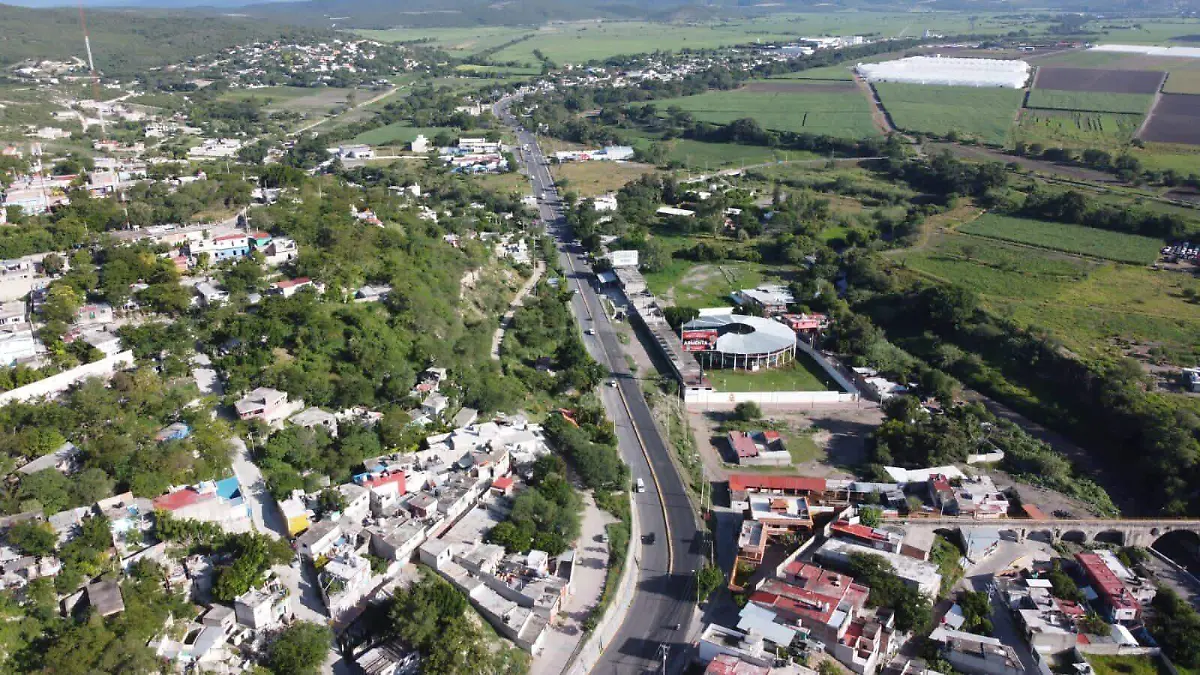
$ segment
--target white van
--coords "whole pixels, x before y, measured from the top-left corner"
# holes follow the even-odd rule
[[[636,491],[639,493],[645,493],[645,484],[643,478],[638,478],[636,482]]]

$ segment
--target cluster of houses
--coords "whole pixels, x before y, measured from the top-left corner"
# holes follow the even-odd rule
[[[606,146],[600,149],[592,150],[588,149],[582,150],[559,151],[554,153],[554,160],[560,163],[592,161],[626,161],[634,158],[634,149],[630,146]]]
[[[454,172],[471,174],[486,173],[498,173],[508,170],[509,166],[500,142],[489,141],[485,138],[461,137],[454,147],[439,148],[438,152],[440,160],[449,165]]]

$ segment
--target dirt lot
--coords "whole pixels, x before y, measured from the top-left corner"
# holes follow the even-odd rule
[[[794,406],[764,406],[764,419],[785,423],[790,431],[799,432],[813,429],[811,437],[819,450],[820,458],[795,465],[772,468],[771,472],[823,477],[853,477],[852,468],[865,460],[867,437],[883,419],[883,413],[876,405],[864,402],[860,407],[856,404],[819,406],[798,411]],[[726,461],[728,452],[725,439],[716,431],[722,422],[732,414],[732,406],[725,410],[689,411],[689,418],[708,478],[715,482],[725,481],[729,473],[744,470]],[[751,471],[768,472],[766,468],[755,467]]]
[[[1039,68],[1034,87],[1042,89],[1049,89],[1066,91],[1150,94],[1157,92],[1166,73],[1159,71],[1146,71],[1056,67],[1050,66]]]
[[[1200,145],[1200,96],[1183,94],[1162,94],[1153,109],[1139,138],[1146,141]]]
[[[742,90],[752,92],[812,93],[843,93],[854,90],[855,86],[852,81],[824,82],[781,80],[773,80],[769,81],[752,82],[742,87]]]

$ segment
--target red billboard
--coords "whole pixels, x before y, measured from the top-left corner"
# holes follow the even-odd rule
[[[688,351],[710,351],[715,349],[718,336],[718,331],[715,329],[695,329],[682,331],[683,350]]]

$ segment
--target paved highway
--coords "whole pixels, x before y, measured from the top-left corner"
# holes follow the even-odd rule
[[[612,386],[601,387],[601,397],[617,428],[619,447],[635,478],[643,478],[647,491],[633,495],[644,540],[629,544],[638,548],[637,591],[623,623],[593,671],[599,673],[660,672],[664,667],[664,647],[667,672],[681,672],[686,665],[688,640],[696,613],[694,572],[703,561],[703,537],[683,483],[642,394],[641,384],[629,370],[622,346],[596,292],[593,273],[566,228],[559,197],[535,136],[522,128],[509,111],[512,99],[504,99],[495,105],[495,115],[516,130],[520,147],[516,154],[527,167],[542,219],[557,242],[561,265],[573,289],[577,290],[571,308],[584,333],[585,344],[596,359],[610,370]]]

